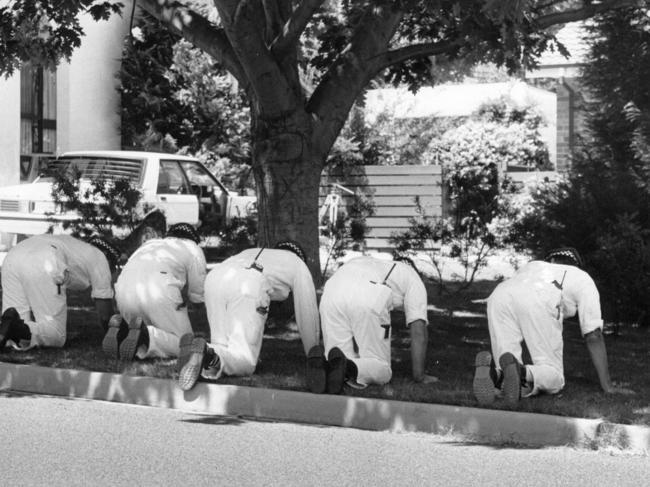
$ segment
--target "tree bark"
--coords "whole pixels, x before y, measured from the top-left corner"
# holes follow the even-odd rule
[[[318,229],[318,202],[320,178],[326,154],[315,152],[313,142],[314,128],[313,123],[304,111],[299,109],[282,117],[270,119],[254,114],[252,119],[253,135],[253,171],[255,179],[258,202],[259,231],[258,242],[260,246],[273,247],[282,240],[293,240],[300,244],[308,257],[307,264],[316,281],[320,280],[321,274],[319,258]]]

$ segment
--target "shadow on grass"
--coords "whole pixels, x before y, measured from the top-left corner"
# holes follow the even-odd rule
[[[431,385],[416,384],[411,379],[409,337],[402,312],[393,313],[394,330],[392,348],[393,378],[387,386],[372,386],[362,391],[345,388],[346,397],[361,399],[368,398],[454,406],[477,406],[471,392],[474,356],[479,351],[490,348],[484,304],[472,301],[487,297],[497,282],[491,281],[477,282],[471,292],[451,298],[438,295],[431,289],[429,318],[430,324],[427,373],[439,377],[439,382]],[[577,324],[566,322],[564,331],[566,387],[561,394],[521,400],[519,411],[605,420],[615,423],[650,425],[650,353],[648,349],[650,330],[638,328],[623,328],[618,336],[607,336],[607,344],[612,378],[637,391],[635,397],[609,396],[602,393]],[[21,353],[9,351],[0,351],[0,361],[64,369],[74,369],[79,372],[71,383],[60,384],[63,391],[96,390],[118,393],[119,382],[116,377],[105,384],[94,383],[92,371],[126,374],[134,381],[147,378],[175,379],[175,360],[146,360],[124,365],[104,355],[101,350],[102,334],[89,298],[82,294],[71,294],[67,343],[63,349],[40,349]],[[218,383],[301,392],[307,392],[304,376],[305,357],[294,323],[288,319],[292,313],[284,304],[276,307],[267,325],[259,363],[254,376],[244,378],[226,377]],[[346,414],[352,417],[370,414],[373,402],[353,402]],[[195,321],[197,331],[208,334],[207,322]],[[169,394],[162,401],[171,401],[173,394],[164,387],[157,394]],[[397,419],[389,415],[394,421],[406,421],[406,417]],[[497,402],[493,409],[504,409]],[[311,394],[300,396],[301,402]],[[232,411],[235,416],[244,411]],[[445,429],[444,421],[438,427]]]

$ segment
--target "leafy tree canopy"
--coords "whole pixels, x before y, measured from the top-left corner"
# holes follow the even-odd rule
[[[646,5],[645,1],[631,0],[222,0],[203,1],[135,0],[135,5],[164,23],[171,30],[215,60],[236,79],[246,95],[250,109],[252,166],[259,206],[259,243],[266,246],[286,237],[298,240],[307,251],[312,272],[318,275],[318,182],[330,152],[354,104],[370,82],[381,77],[390,82],[405,84],[412,89],[423,83],[435,82],[444,73],[447,77],[478,61],[491,62],[512,72],[535,66],[535,57],[548,48],[564,49],[554,39],[552,26],[587,18],[600,12],[631,5]],[[104,19],[116,12],[131,13],[121,2],[82,0],[16,0],[0,8],[0,72],[10,74],[25,60],[51,66],[68,57],[81,42],[80,14],[88,13],[96,19]]]
[[[535,57],[548,48],[565,49],[557,44],[549,27],[566,22],[583,19],[612,8],[645,3],[631,0],[576,1],[532,0],[377,0],[369,1],[357,0],[279,0],[263,2],[218,0],[209,1],[136,0],[137,5],[167,23],[169,27],[223,62],[224,66],[238,75],[243,75],[241,63],[236,60],[244,54],[234,51],[231,29],[246,31],[257,28],[260,40],[271,54],[283,54],[303,41],[298,60],[306,71],[313,70],[313,83],[321,79],[366,36],[390,34],[390,45],[373,62],[376,72],[388,67],[387,79],[412,85],[430,78],[433,61],[440,72],[449,61],[462,59],[467,65],[489,61],[515,69],[535,66]],[[16,0],[0,8],[0,28],[2,32],[2,73],[10,74],[24,61],[30,60],[48,66],[55,66],[61,58],[68,58],[79,44],[84,33],[79,21],[79,14],[88,13],[96,20],[105,20],[115,13],[127,14],[124,2],[85,0]],[[365,30],[379,20],[380,15],[393,26],[388,32]],[[212,2],[217,7],[216,15],[209,7]]]
[[[556,183],[547,183],[537,186],[514,224],[513,241],[542,252],[554,247],[568,245],[577,248],[585,260],[588,270],[597,282],[606,318],[617,322],[640,323],[650,326],[650,308],[647,297],[650,290],[650,190],[648,183],[650,171],[650,89],[647,83],[650,63],[650,20],[645,9],[624,9],[598,16],[590,26],[589,48],[581,82],[586,86],[590,101],[588,105],[586,142],[573,156],[572,166],[567,179]]]

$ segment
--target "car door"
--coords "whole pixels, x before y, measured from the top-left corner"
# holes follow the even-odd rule
[[[185,174],[178,161],[172,160],[160,160],[156,196],[157,206],[164,212],[168,225],[180,222],[186,222],[195,225],[199,224],[199,202],[196,196],[191,190]]]
[[[228,198],[228,192],[207,168],[197,161],[181,161],[180,164],[186,176],[190,186],[190,190],[197,196],[199,203],[199,218],[202,222],[202,226],[206,232],[215,231],[222,227]]]

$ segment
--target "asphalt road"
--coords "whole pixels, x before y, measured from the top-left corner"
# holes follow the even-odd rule
[[[356,486],[491,486],[646,486],[650,475],[649,457],[577,450],[569,448],[529,449],[460,444],[447,439],[426,434],[398,434],[285,423],[263,422],[231,417],[202,416],[181,411],[104,402],[0,393],[0,485],[13,486],[122,486],[203,486]]]

